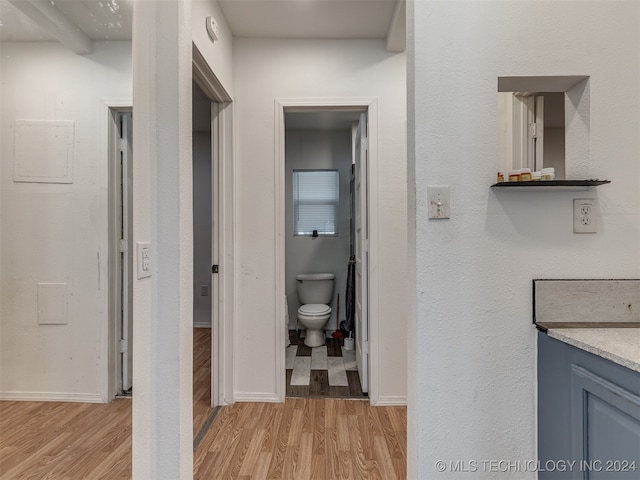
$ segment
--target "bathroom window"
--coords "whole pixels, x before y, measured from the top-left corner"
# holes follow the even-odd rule
[[[293,223],[295,236],[314,236],[314,231],[320,236],[338,236],[339,177],[338,170],[293,170]]]

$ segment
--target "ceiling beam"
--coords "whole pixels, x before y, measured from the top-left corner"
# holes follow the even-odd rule
[[[51,33],[57,40],[77,54],[87,54],[92,52],[92,40],[87,36],[59,10],[48,0],[8,0],[11,4]]]
[[[387,33],[386,39],[387,45],[386,43],[387,51],[390,52],[399,53],[405,51],[406,47],[406,0],[397,0],[394,13]]]

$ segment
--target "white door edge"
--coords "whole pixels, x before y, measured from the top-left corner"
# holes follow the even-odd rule
[[[110,402],[119,393],[121,373],[119,327],[119,317],[116,313],[120,308],[120,303],[117,292],[118,286],[116,280],[118,253],[120,249],[120,243],[114,231],[117,220],[115,200],[117,182],[115,177],[117,173],[115,166],[114,157],[119,150],[120,144],[117,126],[115,120],[117,114],[132,111],[132,98],[102,98],[102,104],[104,123],[100,133],[102,156],[107,164],[108,178],[107,184],[108,234],[108,252],[102,256],[98,251],[98,257],[99,267],[102,262],[107,262],[106,275],[106,283],[109,287],[104,289],[106,297],[107,314],[102,326],[104,342],[101,347],[102,351],[102,357],[107,359],[106,366],[101,372],[101,391],[100,396],[103,402]]]

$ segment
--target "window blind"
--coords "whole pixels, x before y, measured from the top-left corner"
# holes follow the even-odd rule
[[[338,236],[338,228],[339,182],[338,170],[293,170],[293,193],[294,235],[298,236],[305,235],[312,235],[315,229],[319,235]]]

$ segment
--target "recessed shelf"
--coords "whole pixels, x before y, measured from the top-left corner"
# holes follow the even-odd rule
[[[502,182],[491,185],[491,188],[505,188],[513,190],[531,191],[534,190],[587,190],[588,188],[610,183],[610,180],[605,180],[592,179],[588,180],[563,180],[541,181],[509,182]]]

